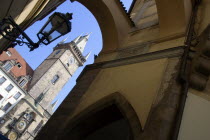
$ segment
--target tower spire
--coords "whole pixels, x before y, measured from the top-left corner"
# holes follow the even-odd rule
[[[88,59],[91,53],[91,50],[85,57],[86,61]]]
[[[64,44],[65,42],[69,37],[68,35],[67,37],[57,44]]]
[[[52,105],[51,103],[52,110],[54,110],[56,105],[57,105],[58,101],[58,98]]]
[[[86,34],[88,35],[80,36],[74,40],[74,42],[80,51],[83,53],[85,47],[90,36],[90,34]]]

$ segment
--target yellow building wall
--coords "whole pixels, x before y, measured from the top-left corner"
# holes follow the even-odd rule
[[[184,46],[185,37],[177,37],[170,39],[172,38],[162,40],[157,38],[155,34],[148,34],[148,36],[149,36],[155,40],[151,41],[151,45],[148,50],[148,52],[143,52],[146,53],[147,53],[159,51],[176,47],[183,46]],[[123,52],[123,49],[128,49],[132,47],[133,46],[141,46],[143,42],[144,44],[145,42],[144,36],[147,36],[147,30],[150,30],[148,29],[138,34],[142,34],[138,38],[143,38],[142,41],[140,40],[136,42],[135,41],[131,44],[128,44],[124,46],[121,51],[115,51],[115,52],[99,54],[99,56],[96,60],[95,62],[97,63],[100,62],[113,60],[121,58],[119,56],[119,54],[122,50]],[[144,53],[140,53],[136,55],[140,55]],[[141,36],[142,35],[142,37]]]
[[[86,108],[97,101],[115,92],[121,93],[130,103],[136,112],[139,119],[141,123],[142,128],[144,127],[152,105],[157,95],[161,82],[167,63],[167,59],[160,59],[157,60],[146,62],[127,65],[122,66],[103,69],[98,75],[82,98],[81,102],[72,116],[73,117]]]
[[[208,0],[202,0],[202,1],[199,7],[197,15],[196,23],[195,28],[197,33],[200,34],[201,34],[206,27],[210,24],[210,17],[209,19],[210,15],[210,1]]]
[[[27,20],[31,20],[33,19],[39,14],[49,1],[50,0],[32,0],[23,10],[18,17],[15,17],[15,20],[17,24],[21,24],[23,22]]]
[[[210,102],[207,100],[197,95],[190,92],[189,91],[188,95],[182,120],[182,122],[179,134],[178,140],[209,140],[210,138],[210,132],[209,134],[210,126],[210,120],[209,122],[210,114]]]

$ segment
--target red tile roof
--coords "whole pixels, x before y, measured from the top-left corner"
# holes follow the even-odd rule
[[[0,61],[4,61],[3,62],[7,60],[15,60],[15,61],[20,63],[22,67],[20,68],[17,66],[15,66],[10,70],[14,77],[15,76],[17,78],[21,76],[23,76],[30,75],[32,78],[34,71],[24,59],[17,51],[15,48],[10,48],[7,50],[11,52],[11,56],[7,55],[6,51],[3,52],[0,56]]]

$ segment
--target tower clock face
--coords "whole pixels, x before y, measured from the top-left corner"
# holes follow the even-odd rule
[[[70,57],[69,62],[69,64],[73,64],[75,61],[74,57]]]
[[[21,121],[17,123],[17,129],[20,131],[24,130],[27,125],[27,124],[25,120],[21,120]]]
[[[11,140],[16,140],[18,136],[16,132],[12,131],[8,134],[8,138]]]

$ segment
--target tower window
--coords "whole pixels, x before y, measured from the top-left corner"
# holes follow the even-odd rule
[[[2,85],[6,80],[6,79],[3,75],[0,79],[0,85]]]
[[[37,133],[38,133],[43,125],[44,121],[42,119],[41,121],[34,130],[33,132],[35,136]]]
[[[6,53],[9,57],[10,56],[13,54],[8,50],[7,49]]]
[[[5,113],[12,105],[11,103],[7,103],[2,109]]]
[[[55,52],[54,56],[60,53],[61,50],[59,50]]]
[[[35,106],[36,105],[41,102],[41,100],[44,98],[44,94],[42,93],[36,98],[35,102]]]
[[[59,76],[57,75],[55,75],[51,81],[52,84],[54,84],[59,80]]]
[[[32,78],[29,74],[28,77],[29,82]]]
[[[10,92],[12,90],[14,86],[11,84],[10,84],[4,89],[8,92]]]
[[[12,97],[17,100],[18,98],[19,100],[19,98],[22,94],[19,92],[18,92]]]
[[[8,71],[14,66],[9,62],[7,63],[3,66],[6,71]]]
[[[27,82],[27,80],[26,79],[22,79],[19,84],[21,87],[25,86]]]

